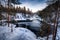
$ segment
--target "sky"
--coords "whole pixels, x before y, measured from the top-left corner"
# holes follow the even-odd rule
[[[27,10],[28,8],[33,12],[37,12],[38,10],[42,10],[47,6],[46,1],[47,0],[21,0],[19,1],[23,4],[17,5],[23,8],[25,6]]]
[[[22,8],[25,6],[27,10],[28,8],[33,12],[37,12],[39,9],[41,11],[42,10],[48,6],[47,3],[46,5],[47,0],[19,0],[17,1],[23,3],[19,5],[18,6],[20,6]],[[8,0],[0,0],[0,1],[4,1],[2,2],[0,3],[5,6],[4,3],[5,5],[6,1],[5,3],[3,2]],[[17,6],[16,4],[15,7],[17,7]],[[57,0],[53,0],[55,1]],[[52,0],[50,0],[50,1],[51,1]]]

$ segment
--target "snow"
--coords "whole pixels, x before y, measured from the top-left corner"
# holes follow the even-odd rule
[[[47,37],[37,37],[34,33],[29,30],[25,28],[20,27],[16,28],[14,27],[17,25],[11,24],[10,24],[8,28],[8,25],[6,25],[0,26],[0,40],[47,40]],[[38,16],[37,19],[34,15],[32,19],[32,17],[28,19],[33,20],[32,22],[21,22],[17,24],[25,24],[31,26],[30,28],[34,30],[40,30],[41,25],[42,25],[40,21],[44,20],[43,19],[41,20]],[[20,13],[21,14],[17,13],[16,17],[17,17],[15,20],[26,20],[26,18]],[[58,28],[56,40],[58,40],[59,39],[60,40],[60,29],[58,26]],[[52,40],[52,35],[49,35],[49,40]],[[13,31],[12,33],[11,31],[11,27],[12,27]],[[54,23],[50,24],[52,23],[49,24],[54,25]],[[4,19],[3,21],[5,21]],[[19,16],[20,17],[18,17],[18,16]],[[12,25],[12,26],[11,26],[11,25]]]
[[[59,39],[60,40],[60,27],[58,27],[57,31],[57,35]]]
[[[8,0],[0,0],[1,4],[3,7],[7,7],[8,6],[7,3],[8,5]]]
[[[16,28],[14,27],[17,25],[11,24],[10,24],[8,28],[8,25],[6,25],[0,26],[0,40],[46,40],[48,38],[46,37],[37,37],[34,33],[29,30],[25,28],[20,27]],[[58,27],[56,40],[58,40],[59,39],[60,40],[60,31],[60,27]],[[49,35],[49,40],[52,40],[52,35]],[[13,32],[11,32],[11,26],[13,28]],[[40,22],[37,21],[36,23],[38,24]],[[35,24],[36,19],[35,21],[33,21]]]
[[[15,15],[15,19],[13,19],[17,21],[18,20],[27,20],[28,19],[33,21],[31,22],[18,22],[18,24],[24,24],[30,26],[30,28],[36,30],[40,30],[41,25],[42,25],[40,21],[44,20],[40,18],[37,14],[32,15],[24,14],[26,15],[25,17],[22,13],[18,13]]]
[[[16,28],[12,26],[13,28],[13,32],[11,32],[11,27],[7,27],[7,24],[6,26],[2,27],[4,26],[0,26],[0,40],[38,40],[35,38],[37,38],[35,34],[29,30],[25,28],[20,27]]]
[[[22,13],[16,13],[14,20],[26,20],[26,19]]]

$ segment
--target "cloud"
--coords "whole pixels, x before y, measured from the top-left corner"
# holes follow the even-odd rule
[[[33,5],[28,3],[23,3],[25,4],[18,5],[23,8],[25,5],[26,9],[30,8],[29,9],[33,11],[31,12],[35,12],[39,10],[43,10],[47,5],[46,3],[40,4]]]
[[[23,3],[21,4],[28,2],[28,3],[32,3],[33,5],[39,3],[41,4],[46,2],[48,0],[21,0],[19,1]]]
[[[32,12],[35,12],[39,10],[43,10],[48,5],[45,3],[46,0],[45,1],[44,0],[25,0],[26,1],[22,0],[22,4],[21,5],[18,5],[23,8],[25,6],[27,10],[28,8],[33,11]],[[24,1],[24,2],[23,1]],[[44,1],[44,2],[43,2]]]

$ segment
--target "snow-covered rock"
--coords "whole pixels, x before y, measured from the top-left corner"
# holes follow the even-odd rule
[[[16,21],[19,20],[26,20],[26,19],[22,13],[16,13],[14,20]]]

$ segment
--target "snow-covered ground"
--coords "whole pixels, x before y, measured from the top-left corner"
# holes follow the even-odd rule
[[[0,40],[46,40],[47,39],[47,37],[38,37],[32,32],[31,31],[25,28],[19,27],[18,28],[15,28],[16,25],[12,24],[9,25],[9,28],[8,26],[7,23],[5,25],[2,25],[0,26]],[[40,23],[39,21],[35,20],[31,24],[33,26],[32,28],[35,28],[35,25],[37,26],[36,30],[38,27],[36,24],[38,24],[39,25]],[[56,40],[60,40],[60,27],[59,26],[57,31],[57,37],[56,37]],[[52,40],[52,35],[49,35],[49,40]],[[13,29],[13,32],[11,32],[11,27]],[[28,22],[27,24],[29,24]],[[35,23],[37,23],[35,24]]]
[[[5,26],[0,26],[0,40],[46,40],[48,38],[46,37],[37,37],[34,33],[29,30],[25,28],[20,27],[16,28],[15,29],[15,25],[12,24],[11,23],[9,28],[7,24],[6,26],[4,25]],[[57,33],[57,35],[56,40],[60,40],[60,28],[59,26]],[[52,35],[50,35],[49,38],[49,40],[52,40]],[[11,27],[13,28],[13,32],[11,32]],[[11,25],[12,25],[13,26],[11,26]]]
[[[59,39],[60,40],[60,26],[59,28],[58,26],[57,35]]]
[[[0,26],[0,40],[38,40],[35,38],[37,38],[35,34],[29,30],[25,28],[21,28],[20,26],[20,28],[16,28],[12,26],[13,28],[13,32],[11,32],[11,27],[7,27],[8,25],[4,26]]]

